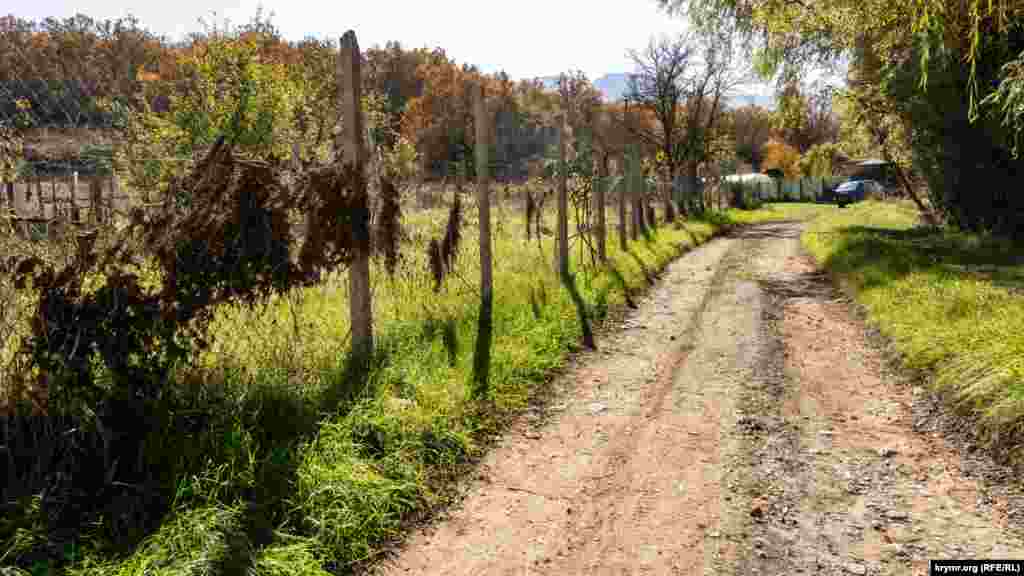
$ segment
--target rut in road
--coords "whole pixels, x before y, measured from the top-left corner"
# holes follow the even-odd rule
[[[1020,502],[1009,495],[985,501],[985,487],[962,477],[948,448],[911,430],[909,393],[882,376],[881,361],[850,313],[799,251],[799,223],[776,223],[747,228],[736,237],[716,239],[672,263],[653,290],[626,318],[623,329],[609,336],[557,382],[555,417],[537,430],[521,420],[484,459],[460,506],[413,534],[395,554],[370,569],[377,574],[513,575],[540,574],[919,574],[928,557],[1024,557],[1024,541],[1010,521]]]

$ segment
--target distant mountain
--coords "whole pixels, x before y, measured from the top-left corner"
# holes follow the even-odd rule
[[[605,100],[610,102],[620,100],[626,93],[628,89],[628,75],[625,73],[609,73],[591,82],[602,94]],[[553,90],[557,89],[559,76],[546,76],[537,78],[543,83],[545,88]]]
[[[733,108],[751,105],[755,105],[770,109],[774,109],[775,105],[775,99],[773,95],[753,94],[739,94],[731,97],[731,104]]]
[[[625,73],[610,73],[603,76],[593,82],[594,86],[602,93],[606,101],[614,102],[620,100],[627,93],[629,85],[628,82],[628,75]]]
[[[628,73],[608,73],[593,81],[593,85],[601,92],[604,97],[605,101],[612,102],[621,100],[628,90]],[[774,109],[774,95],[752,94],[736,94],[730,100],[731,107],[739,107],[753,104],[770,109]],[[558,81],[558,76],[546,76],[538,78],[547,89],[557,89]]]
[[[559,76],[546,76],[544,77],[538,77],[537,80],[540,80],[545,88],[551,90],[557,89],[558,85]]]

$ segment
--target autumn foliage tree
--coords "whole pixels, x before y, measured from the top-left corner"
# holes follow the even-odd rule
[[[17,113],[17,103],[21,101],[29,103],[36,125],[83,126],[87,125],[110,126],[112,118],[104,103],[113,101],[128,104],[139,87],[141,72],[154,72],[164,46],[161,40],[140,26],[137,19],[128,17],[111,20],[96,20],[81,14],[64,19],[48,18],[38,22],[9,15],[0,18],[0,117],[13,118]]]
[[[786,178],[797,178],[800,174],[800,162],[801,156],[798,150],[792,146],[784,142],[777,140],[771,140],[764,145],[765,155],[763,165],[764,171],[776,169],[782,172]]]
[[[799,164],[799,168],[802,175],[807,177],[820,178],[828,177],[833,175],[838,167],[842,154],[838,144],[831,142],[814,145],[800,157]]]
[[[730,124],[736,147],[736,154],[739,159],[750,164],[755,172],[760,171],[764,156],[764,147],[771,137],[772,131],[772,120],[771,113],[766,109],[756,105],[748,105],[733,110],[728,113]]]
[[[802,155],[815,146],[836,141],[839,128],[837,118],[832,108],[832,98],[833,92],[829,86],[802,86],[800,82],[794,80],[786,84],[779,97],[779,104],[772,118],[773,127],[780,138],[797,149]]]

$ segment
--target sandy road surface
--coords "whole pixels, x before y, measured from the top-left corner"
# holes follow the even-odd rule
[[[676,261],[626,319],[622,330],[606,337],[559,381],[552,417],[536,427],[525,416],[484,459],[462,503],[412,535],[396,553],[371,568],[375,574],[476,575],[647,574],[927,574],[927,558],[1024,558],[1023,502],[1016,489],[994,489],[981,481],[938,433],[919,433],[930,402],[922,391],[897,384],[847,304],[823,280],[799,248],[799,223],[778,223],[748,228],[736,237],[717,239]]]

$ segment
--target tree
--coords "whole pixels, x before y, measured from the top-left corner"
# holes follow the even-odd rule
[[[983,100],[981,104],[1000,117],[1004,126],[1009,127],[1013,158],[1018,158],[1024,142],[1024,52],[1017,58],[1003,65],[1004,78],[1000,81],[997,89]]]
[[[772,130],[772,119],[769,111],[759,106],[749,105],[734,110],[729,114],[731,121],[732,132],[736,146],[736,157],[750,164],[755,172],[759,172],[764,156],[763,148],[770,138]]]
[[[832,97],[833,91],[830,86],[802,86],[798,80],[792,80],[786,84],[780,95],[778,108],[773,116],[773,127],[782,140],[795,147],[802,155],[816,145],[835,141],[838,135],[838,124],[832,108]]]
[[[387,146],[392,146],[401,130],[401,122],[403,114],[410,100],[423,94],[425,79],[420,72],[420,66],[426,63],[430,57],[430,53],[427,49],[405,50],[399,42],[387,42],[383,48],[379,47],[370,48],[365,52],[364,83],[368,90],[382,95],[384,99],[384,108],[386,123],[382,128],[387,128],[381,133],[382,142]]]
[[[922,73],[919,86],[926,91],[928,84],[928,68],[932,56],[950,52],[965,54],[964,61],[971,67],[968,78],[969,116],[973,122],[979,115],[979,107],[986,105],[997,106],[1017,98],[1024,87],[1024,78],[1017,72],[1024,59],[1024,52],[1005,65],[1002,71],[1004,78],[993,89],[984,81],[979,83],[978,64],[982,59],[986,37],[1006,36],[1024,16],[1024,5],[1016,0],[969,0],[949,6],[944,0],[915,0],[916,13],[912,19],[911,31],[923,38],[926,49],[919,52],[919,60]],[[1024,130],[1024,124],[1020,121],[1024,113],[1019,107],[1002,117],[1003,126],[1019,138]],[[988,96],[983,98],[986,89],[991,90]]]
[[[0,123],[0,184],[14,181],[17,171],[19,161],[23,153],[21,140],[17,133],[10,127]],[[13,209],[13,203],[11,200],[9,208]]]
[[[691,69],[694,65],[696,49],[690,36],[682,34],[673,39],[663,38],[651,41],[643,52],[633,50],[630,54],[638,71],[630,77],[630,84],[627,99],[651,110],[658,121],[657,133],[652,133],[636,129],[637,133],[655,145],[663,155],[668,178],[673,179],[683,161],[681,146],[683,128],[679,122],[679,113],[686,97],[690,82]]]
[[[588,80],[585,74],[579,71],[560,74],[558,89],[565,121],[559,125],[566,144],[572,145],[572,153],[559,168],[565,170],[567,191],[577,214],[577,233],[580,240],[581,253],[585,247],[591,250],[591,261],[595,260],[595,254],[604,260],[603,245],[604,241],[603,214],[604,204],[603,191],[599,188],[604,184],[595,178],[595,161],[602,162],[597,156],[595,129],[600,111],[601,95]],[[598,245],[595,251],[592,239],[594,230],[590,226],[592,199],[597,196],[597,223]]]
[[[765,172],[774,169],[782,171],[786,178],[797,178],[800,173],[799,162],[801,157],[799,151],[785,142],[775,140],[771,140],[765,146],[765,156],[763,167]]]
[[[137,20],[131,17],[99,21],[80,14],[64,19],[49,18],[36,22],[9,16],[0,18],[0,116],[9,117],[17,113],[15,103],[22,100],[31,104],[33,124],[77,126],[91,125],[106,126],[113,120],[106,104],[114,100],[126,106],[140,85],[139,70],[154,67],[162,47],[159,39],[140,27]]]
[[[823,143],[814,145],[800,157],[798,165],[801,174],[806,177],[821,178],[832,176],[840,158],[840,153],[838,145],[834,143]]]
[[[311,73],[298,73],[279,57],[271,58],[265,52],[280,39],[259,37],[249,28],[208,27],[205,33],[193,35],[190,46],[173,51],[174,65],[145,83],[143,96],[129,112],[116,153],[116,167],[134,189],[146,191],[164,188],[172,176],[188,169],[196,158],[223,136],[234,149],[256,158],[287,157],[292,154],[292,143],[303,139],[301,124],[294,121],[306,110],[328,107],[322,99],[330,94],[318,83],[302,83]],[[318,140],[323,143],[330,134],[329,123],[338,116],[334,113],[315,112]],[[166,105],[157,110],[149,105],[159,97],[166,100]]]
[[[288,66],[290,81],[302,88],[297,91],[292,111],[294,115],[294,128],[301,143],[300,152],[302,158],[326,161],[333,141],[332,127],[337,125],[339,118],[339,111],[334,101],[338,90],[336,69],[338,64],[338,51],[335,44],[327,39],[306,38],[294,46],[299,65]]]
[[[558,92],[568,125],[574,134],[580,134],[585,131],[589,131],[593,125],[595,117],[601,103],[601,94],[591,83],[583,71],[570,71],[559,75]]]
[[[298,89],[283,65],[258,61],[256,41],[217,35],[208,39],[204,51],[195,51],[181,59],[178,64],[186,83],[172,94],[173,123],[180,131],[178,150],[185,154],[209,146],[221,135],[226,135],[230,142],[257,154],[266,155],[276,152],[283,156],[290,152],[288,144],[294,139],[292,122]]]
[[[686,115],[686,135],[684,152],[688,162],[687,174],[692,189],[698,189],[698,167],[712,160],[713,144],[718,136],[724,102],[733,89],[749,78],[748,70],[736,64],[735,30],[730,26],[723,26],[713,30],[703,30],[699,32],[701,59],[701,65],[687,96]]]
[[[730,26],[714,30],[702,30],[682,35],[673,40],[652,41],[643,53],[632,52],[638,72],[632,77],[629,97],[653,112],[657,120],[657,132],[636,131],[643,139],[655,145],[666,176],[672,180],[684,166],[692,189],[699,189],[698,170],[700,165],[709,161],[711,146],[723,114],[724,103],[730,92],[746,78],[746,73],[735,64],[734,34]]]

